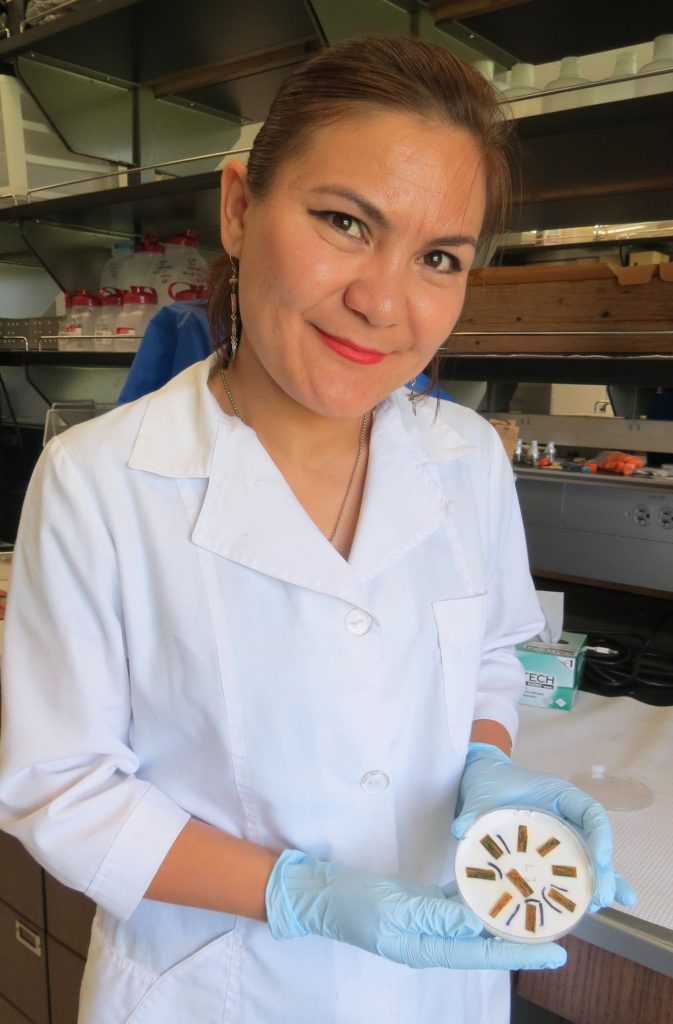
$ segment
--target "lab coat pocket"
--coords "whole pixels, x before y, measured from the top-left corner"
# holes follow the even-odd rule
[[[152,985],[125,1024],[183,1024],[187,1021],[198,1020],[199,1024],[223,1024],[230,968],[234,946],[235,930],[233,929],[215,939],[193,954],[163,973]]]
[[[460,754],[464,754],[468,744],[472,723],[481,662],[486,610],[486,594],[432,602],[440,651],[450,739],[453,747]]]
[[[127,1018],[158,978],[158,974],[131,960],[122,954],[107,941],[96,920],[94,919],[85,971],[81,987],[78,1024],[119,1024]]]
[[[182,1024],[190,1020],[198,1020],[200,1024],[221,1024],[224,1014],[234,937],[233,929],[219,936],[160,974],[151,971],[120,953],[110,944],[94,922],[88,962],[82,987],[79,1024]]]

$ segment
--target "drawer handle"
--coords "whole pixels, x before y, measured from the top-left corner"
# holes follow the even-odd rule
[[[40,935],[33,931],[24,924],[18,920],[15,920],[15,936],[17,941],[35,955],[41,958],[42,952],[42,945]]]

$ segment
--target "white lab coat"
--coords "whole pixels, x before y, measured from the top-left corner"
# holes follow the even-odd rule
[[[511,469],[494,430],[473,412],[443,401],[439,417],[431,398],[413,416],[403,391],[388,398],[375,411],[365,494],[351,557],[344,561],[307,516],[250,428],[223,414],[206,386],[209,360],[189,368],[156,393],[65,433],[46,448],[30,484],[18,538],[6,625],[3,673],[4,732],[0,754],[0,822],[61,882],[85,892],[98,903],[80,1010],[80,1024],[504,1024],[508,1019],[508,977],[503,973],[408,969],[346,945],[315,937],[277,943],[264,923],[143,900],[144,891],[189,815],[279,851],[289,846],[412,882],[447,882],[452,876],[451,824],[472,719],[495,718],[514,735],[523,676],[512,646],[537,632],[542,624],[529,573]]]

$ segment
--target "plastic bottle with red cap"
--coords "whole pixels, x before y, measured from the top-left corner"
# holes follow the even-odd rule
[[[169,286],[169,296],[171,302],[182,302],[204,300],[208,299],[209,289],[207,285],[192,285],[178,280]]]
[[[182,283],[186,286],[204,286],[207,280],[208,265],[199,252],[196,237],[193,231],[189,229],[182,233],[168,237],[163,243],[164,251],[154,264],[151,284],[156,289],[159,305],[164,305],[172,301],[170,290],[177,282]]]
[[[128,240],[122,240],[115,242],[110,255],[105,263],[101,272],[100,283],[100,288],[120,288],[120,272],[122,267],[128,260],[132,259],[134,252],[134,243]]]
[[[122,296],[122,307],[117,319],[115,335],[115,351],[122,352],[137,351],[139,345],[148,324],[158,310],[157,295],[155,289],[151,287],[132,285]]]
[[[59,351],[82,351],[94,349],[94,338],[100,306],[100,301],[96,294],[81,288],[70,293],[66,300],[66,314],[59,330],[58,347]]]
[[[135,250],[132,256],[122,262],[119,268],[118,279],[116,286],[124,291],[128,291],[133,286],[137,286],[149,288],[154,287],[153,278],[153,271],[159,259],[163,256],[164,246],[153,236],[148,235],[136,243]]]
[[[94,349],[98,351],[116,351],[116,329],[118,318],[122,308],[123,293],[121,289],[112,287],[100,288],[98,295],[101,306],[95,329]]]

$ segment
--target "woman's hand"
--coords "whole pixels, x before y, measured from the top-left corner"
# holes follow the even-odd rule
[[[281,854],[270,876],[266,892],[267,919],[274,939],[286,939],[314,934],[344,942],[410,967],[497,968],[510,969],[559,967],[565,962],[565,951],[559,946],[549,943],[528,946],[481,937],[482,925],[478,918],[454,896],[455,890],[448,887],[409,885],[335,863],[320,861],[310,855],[288,849]]]
[[[637,899],[635,892],[625,880],[615,873],[612,864],[612,833],[607,815],[602,806],[586,793],[564,780],[550,775],[518,767],[497,747],[484,743],[470,743],[460,786],[458,814],[451,828],[455,838],[461,838],[477,817],[499,807],[513,806],[536,808],[558,816],[579,828],[585,838],[592,860],[596,880],[592,903],[588,911],[593,912],[616,901],[626,906],[634,906]]]

